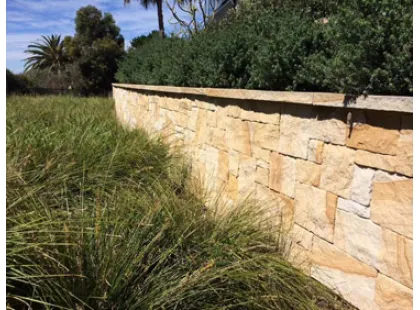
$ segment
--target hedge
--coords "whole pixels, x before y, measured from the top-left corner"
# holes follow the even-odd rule
[[[238,88],[274,90],[325,91],[359,94],[363,93],[376,94],[412,95],[413,66],[412,11],[412,0],[329,0],[289,1],[259,0],[232,13],[222,21],[213,24],[205,30],[189,38],[179,38],[155,39],[138,48],[132,49],[120,63],[116,77],[119,82],[129,83],[199,87]]]

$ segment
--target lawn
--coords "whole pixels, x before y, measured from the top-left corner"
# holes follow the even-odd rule
[[[169,152],[168,147],[157,138],[150,138],[141,130],[127,131],[116,122],[112,99],[91,98],[10,96],[7,100],[7,307],[18,309],[253,309],[351,309],[343,301],[317,282],[291,266],[287,261],[285,248],[280,245],[278,235],[264,229],[261,223],[263,208],[245,202],[222,217],[203,207],[204,197],[200,197],[189,182],[189,170],[179,155]]]

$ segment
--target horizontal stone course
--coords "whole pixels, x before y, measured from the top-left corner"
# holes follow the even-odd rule
[[[412,98],[385,96],[370,96],[350,100],[342,94],[206,89],[114,84],[116,117],[129,128],[143,128],[154,136],[160,134],[173,150],[180,151],[191,160],[191,176],[197,185],[204,187],[209,202],[218,198],[225,208],[232,208],[246,198],[266,208],[264,225],[280,225],[290,242],[290,261],[305,272],[338,292],[347,300],[360,309],[412,309],[413,263],[413,135]]]

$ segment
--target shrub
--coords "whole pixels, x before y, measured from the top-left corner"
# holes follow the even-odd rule
[[[325,0],[301,1],[285,1],[261,0],[242,6],[236,13],[232,12],[223,20],[213,24],[204,31],[188,39],[168,38],[164,40],[155,40],[129,52],[120,65],[116,77],[119,82],[130,83],[171,85],[180,86],[235,88],[278,90],[324,91],[343,92],[357,94],[364,92],[382,94],[412,95],[412,0],[394,0],[390,1],[372,0],[347,0],[337,1]]]
[[[262,215],[263,209],[251,204],[244,205],[221,218],[203,208],[203,200],[194,194],[188,182],[186,170],[175,154],[169,155],[167,147],[158,140],[151,140],[142,131],[136,130],[130,132],[119,126],[113,116],[112,101],[108,99],[78,99],[62,97],[13,97],[7,103],[7,298],[7,305],[16,309],[48,309],[52,308],[83,309],[345,309],[350,308],[327,289],[286,262],[284,249],[273,231],[263,228]]]
[[[15,74],[8,69],[6,69],[6,93],[7,95],[12,94],[22,94],[29,93],[31,84],[28,78],[23,74]]]

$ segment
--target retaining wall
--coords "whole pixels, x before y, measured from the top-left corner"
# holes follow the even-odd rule
[[[208,89],[114,84],[113,92],[117,117],[123,123],[133,128],[142,127],[152,133],[161,133],[168,142],[183,149],[191,157],[194,176],[202,178],[205,187],[211,192],[218,193],[223,190],[222,198],[228,206],[248,196],[274,205],[272,216],[281,218],[285,227],[289,228],[294,242],[291,258],[292,262],[316,279],[339,292],[349,301],[360,309],[412,309],[412,244],[413,170],[412,165],[413,132],[412,97],[375,96],[353,99],[340,94]]]

